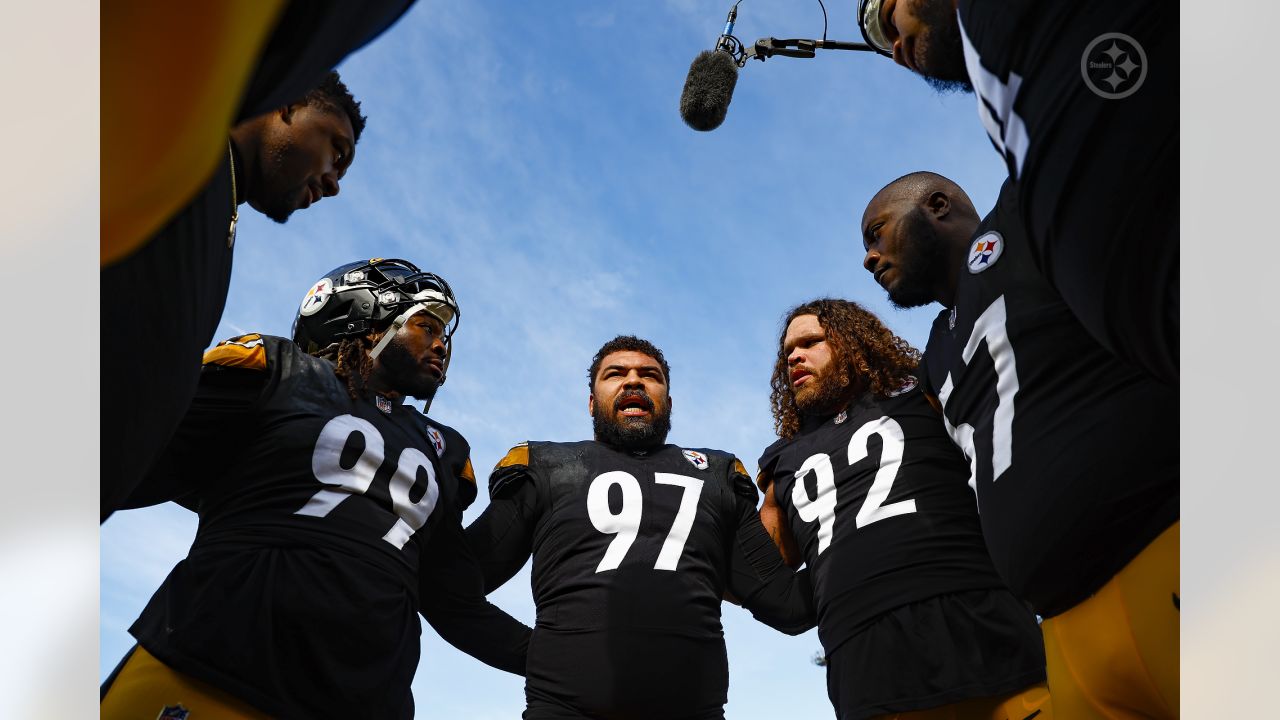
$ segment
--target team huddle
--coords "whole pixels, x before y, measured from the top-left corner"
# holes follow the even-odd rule
[[[955,181],[925,170],[890,180],[862,206],[855,242],[868,276],[849,281],[852,291],[874,282],[898,308],[941,305],[922,353],[855,301],[824,296],[786,309],[771,356],[770,403],[777,440],[749,467],[731,451],[670,445],[673,370],[659,347],[624,330],[584,359],[593,438],[517,439],[485,479],[476,477],[466,437],[429,412],[448,374],[462,310],[448,281],[405,260],[378,258],[342,263],[304,290],[289,338],[252,333],[222,341],[190,363],[191,347],[205,347],[221,313],[239,202],[280,221],[336,191],[366,120],[335,72],[294,103],[232,127],[228,165],[141,250],[104,269],[104,278],[130,278],[190,252],[210,261],[186,263],[174,283],[199,294],[178,309],[186,343],[144,368],[173,393],[138,405],[146,420],[104,456],[102,514],[173,501],[199,514],[197,537],[129,630],[137,642],[102,687],[102,718],[413,718],[421,616],[449,643],[491,667],[525,677],[526,718],[723,719],[730,674],[720,608],[728,600],[787,635],[818,629],[833,712],[839,719],[996,720],[1178,717],[1179,542],[1176,213],[1135,216],[1142,174],[1177,166],[1176,119],[1135,140],[1126,122],[1177,100],[1176,75],[1156,77],[1126,106],[1070,84],[1053,50],[1114,25],[1175,65],[1176,9],[1142,2],[1117,17],[1104,2],[1002,5],[982,0],[861,0],[856,13],[870,44],[935,83],[972,84],[984,123],[1011,173],[985,217]],[[531,559],[536,622],[529,628],[486,600]],[[483,479],[489,502],[475,522],[462,524]],[[1126,141],[1123,158],[1081,150],[1085,138],[1108,147]],[[1010,33],[1053,39],[1040,45],[1011,43]],[[1065,107],[1083,109],[1070,127],[1058,121]],[[236,187],[237,165],[256,169]]]

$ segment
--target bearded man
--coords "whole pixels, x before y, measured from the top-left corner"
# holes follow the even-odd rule
[[[594,440],[569,443],[531,442],[518,444],[498,464],[489,479],[490,505],[466,532],[484,572],[487,592],[503,584],[533,556],[532,588],[538,616],[528,651],[525,718],[724,718],[729,667],[720,618],[721,601],[727,591],[760,620],[784,632],[797,633],[812,626],[813,610],[807,573],[790,572],[757,518],[757,493],[741,462],[727,452],[667,445],[672,403],[668,390],[670,368],[659,348],[634,336],[619,336],[601,346],[589,368],[589,409],[594,421]]]
[[[1049,719],[1051,713],[1045,681],[1044,651],[1033,612],[1010,593],[996,573],[984,543],[966,459],[950,441],[940,415],[920,389],[916,377],[919,354],[858,303],[826,297],[797,306],[787,314],[772,377],[772,410],[779,438],[759,459],[759,485],[766,495],[760,517],[792,567],[805,563],[812,573],[819,636],[825,651],[829,697],[840,720],[875,718],[987,720]]]
[[[938,88],[974,91],[979,118],[1008,169],[1009,199],[1028,244],[1033,271],[1046,277],[1095,343],[1170,387],[1177,386],[1179,333],[1179,98],[1180,62],[1178,5],[1154,0],[1117,3],[1104,0],[859,0],[857,18],[869,45]],[[1016,218],[1005,212],[1006,228]]]

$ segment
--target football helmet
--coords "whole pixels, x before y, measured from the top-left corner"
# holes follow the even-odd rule
[[[420,311],[428,312],[437,318],[445,328],[443,341],[447,349],[444,364],[446,372],[451,352],[451,338],[458,326],[460,309],[448,283],[436,274],[422,271],[412,263],[404,260],[375,258],[368,261],[348,263],[328,272],[311,286],[301,302],[293,323],[292,340],[308,353],[313,353],[347,337],[356,337],[391,328],[370,353],[375,359],[410,317]]]
[[[859,27],[867,44],[879,54],[892,58],[893,44],[888,39],[880,17],[880,11],[882,4],[882,0],[860,0],[858,5],[857,16]]]

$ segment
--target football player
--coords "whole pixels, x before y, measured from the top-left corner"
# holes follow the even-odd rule
[[[760,458],[761,519],[793,567],[802,563],[812,570],[819,635],[824,648],[830,699],[840,720],[882,717],[994,720],[1050,717],[1042,643],[1034,614],[1010,593],[996,574],[984,544],[965,459],[950,440],[936,409],[925,399],[916,377],[919,353],[856,302],[825,298],[802,304],[787,313],[771,380],[771,403],[778,439]]]
[[[590,363],[588,408],[594,423],[594,440],[570,443],[534,442],[518,444],[497,465],[490,478],[491,503],[466,532],[484,568],[487,590],[501,586],[533,556],[532,587],[538,617],[529,648],[524,718],[722,718],[727,695],[728,665],[720,617],[721,600],[727,590],[759,619],[783,631],[798,632],[812,625],[813,609],[807,573],[796,575],[786,568],[756,515],[756,492],[740,461],[727,452],[667,445],[672,404],[669,392],[670,369],[659,348],[634,336],[619,336],[603,345]]]
[[[1112,354],[1094,339],[1038,264],[1019,213],[1018,184],[1006,181],[993,212],[981,220],[968,197],[952,180],[923,171],[893,181],[874,196],[861,217],[866,269],[897,307],[944,305],[932,327],[919,375],[925,391],[939,400],[948,432],[968,459],[986,542],[996,568],[1011,590],[1042,615],[1048,680],[1056,713],[1064,718],[1177,717],[1179,705],[1179,491],[1177,390]]]
[[[1178,365],[1178,101],[1179,95],[1178,6],[1158,0],[1118,3],[1101,0],[1057,0],[1050,2],[979,0],[860,0],[857,17],[870,46],[940,86],[962,86],[974,90],[981,120],[1017,187],[1018,205],[1036,268],[1058,288],[1062,299],[1099,343],[1165,381],[1176,385]]]
[[[138,506],[173,498],[200,513],[198,532],[187,557],[175,567],[130,629],[139,643],[103,687],[102,718],[146,718],[180,702],[195,717],[224,717],[218,712],[242,712],[246,717],[411,718],[414,706],[410,686],[420,654],[418,612],[450,643],[497,668],[523,675],[529,629],[484,601],[483,579],[465,540],[460,516],[477,494],[466,440],[404,402],[407,396],[429,401],[445,377],[460,309],[447,282],[404,261],[379,259],[340,266],[311,286],[295,318],[293,340],[253,334],[223,342],[206,354],[198,393],[169,447],[127,505]]]
[[[202,350],[208,346],[220,320],[230,280],[238,205],[245,203],[281,223],[293,212],[339,192],[339,181],[353,160],[355,146],[366,123],[357,103],[336,73],[332,72],[302,99],[235,126],[222,147],[222,162],[205,188],[140,250],[102,268],[102,375],[113,379],[103,387],[100,519],[104,521],[140,482],[170,438],[197,388]],[[145,394],[126,389],[147,387]]]

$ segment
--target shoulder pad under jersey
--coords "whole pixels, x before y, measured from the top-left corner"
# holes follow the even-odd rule
[[[758,460],[759,474],[757,477],[757,483],[761,490],[765,489],[772,481],[772,467],[780,454],[789,441],[783,438],[779,438],[767,448],[763,452]]]
[[[265,370],[267,366],[267,358],[263,337],[256,333],[250,333],[223,341],[203,354],[203,364],[258,370]]]
[[[495,466],[489,478],[489,492],[491,498],[496,498],[509,489],[516,487],[521,480],[528,477],[529,455],[529,446],[527,442],[522,442],[513,447]]]
[[[753,503],[758,500],[758,494],[755,486],[750,476],[747,472],[742,462],[734,456],[732,463],[731,472],[731,480],[735,494],[751,499]]]
[[[470,446],[464,436],[453,428],[423,415],[423,424],[442,464],[452,475],[458,479],[459,503],[460,508],[465,510],[473,503],[477,495],[476,479],[470,458]]]

